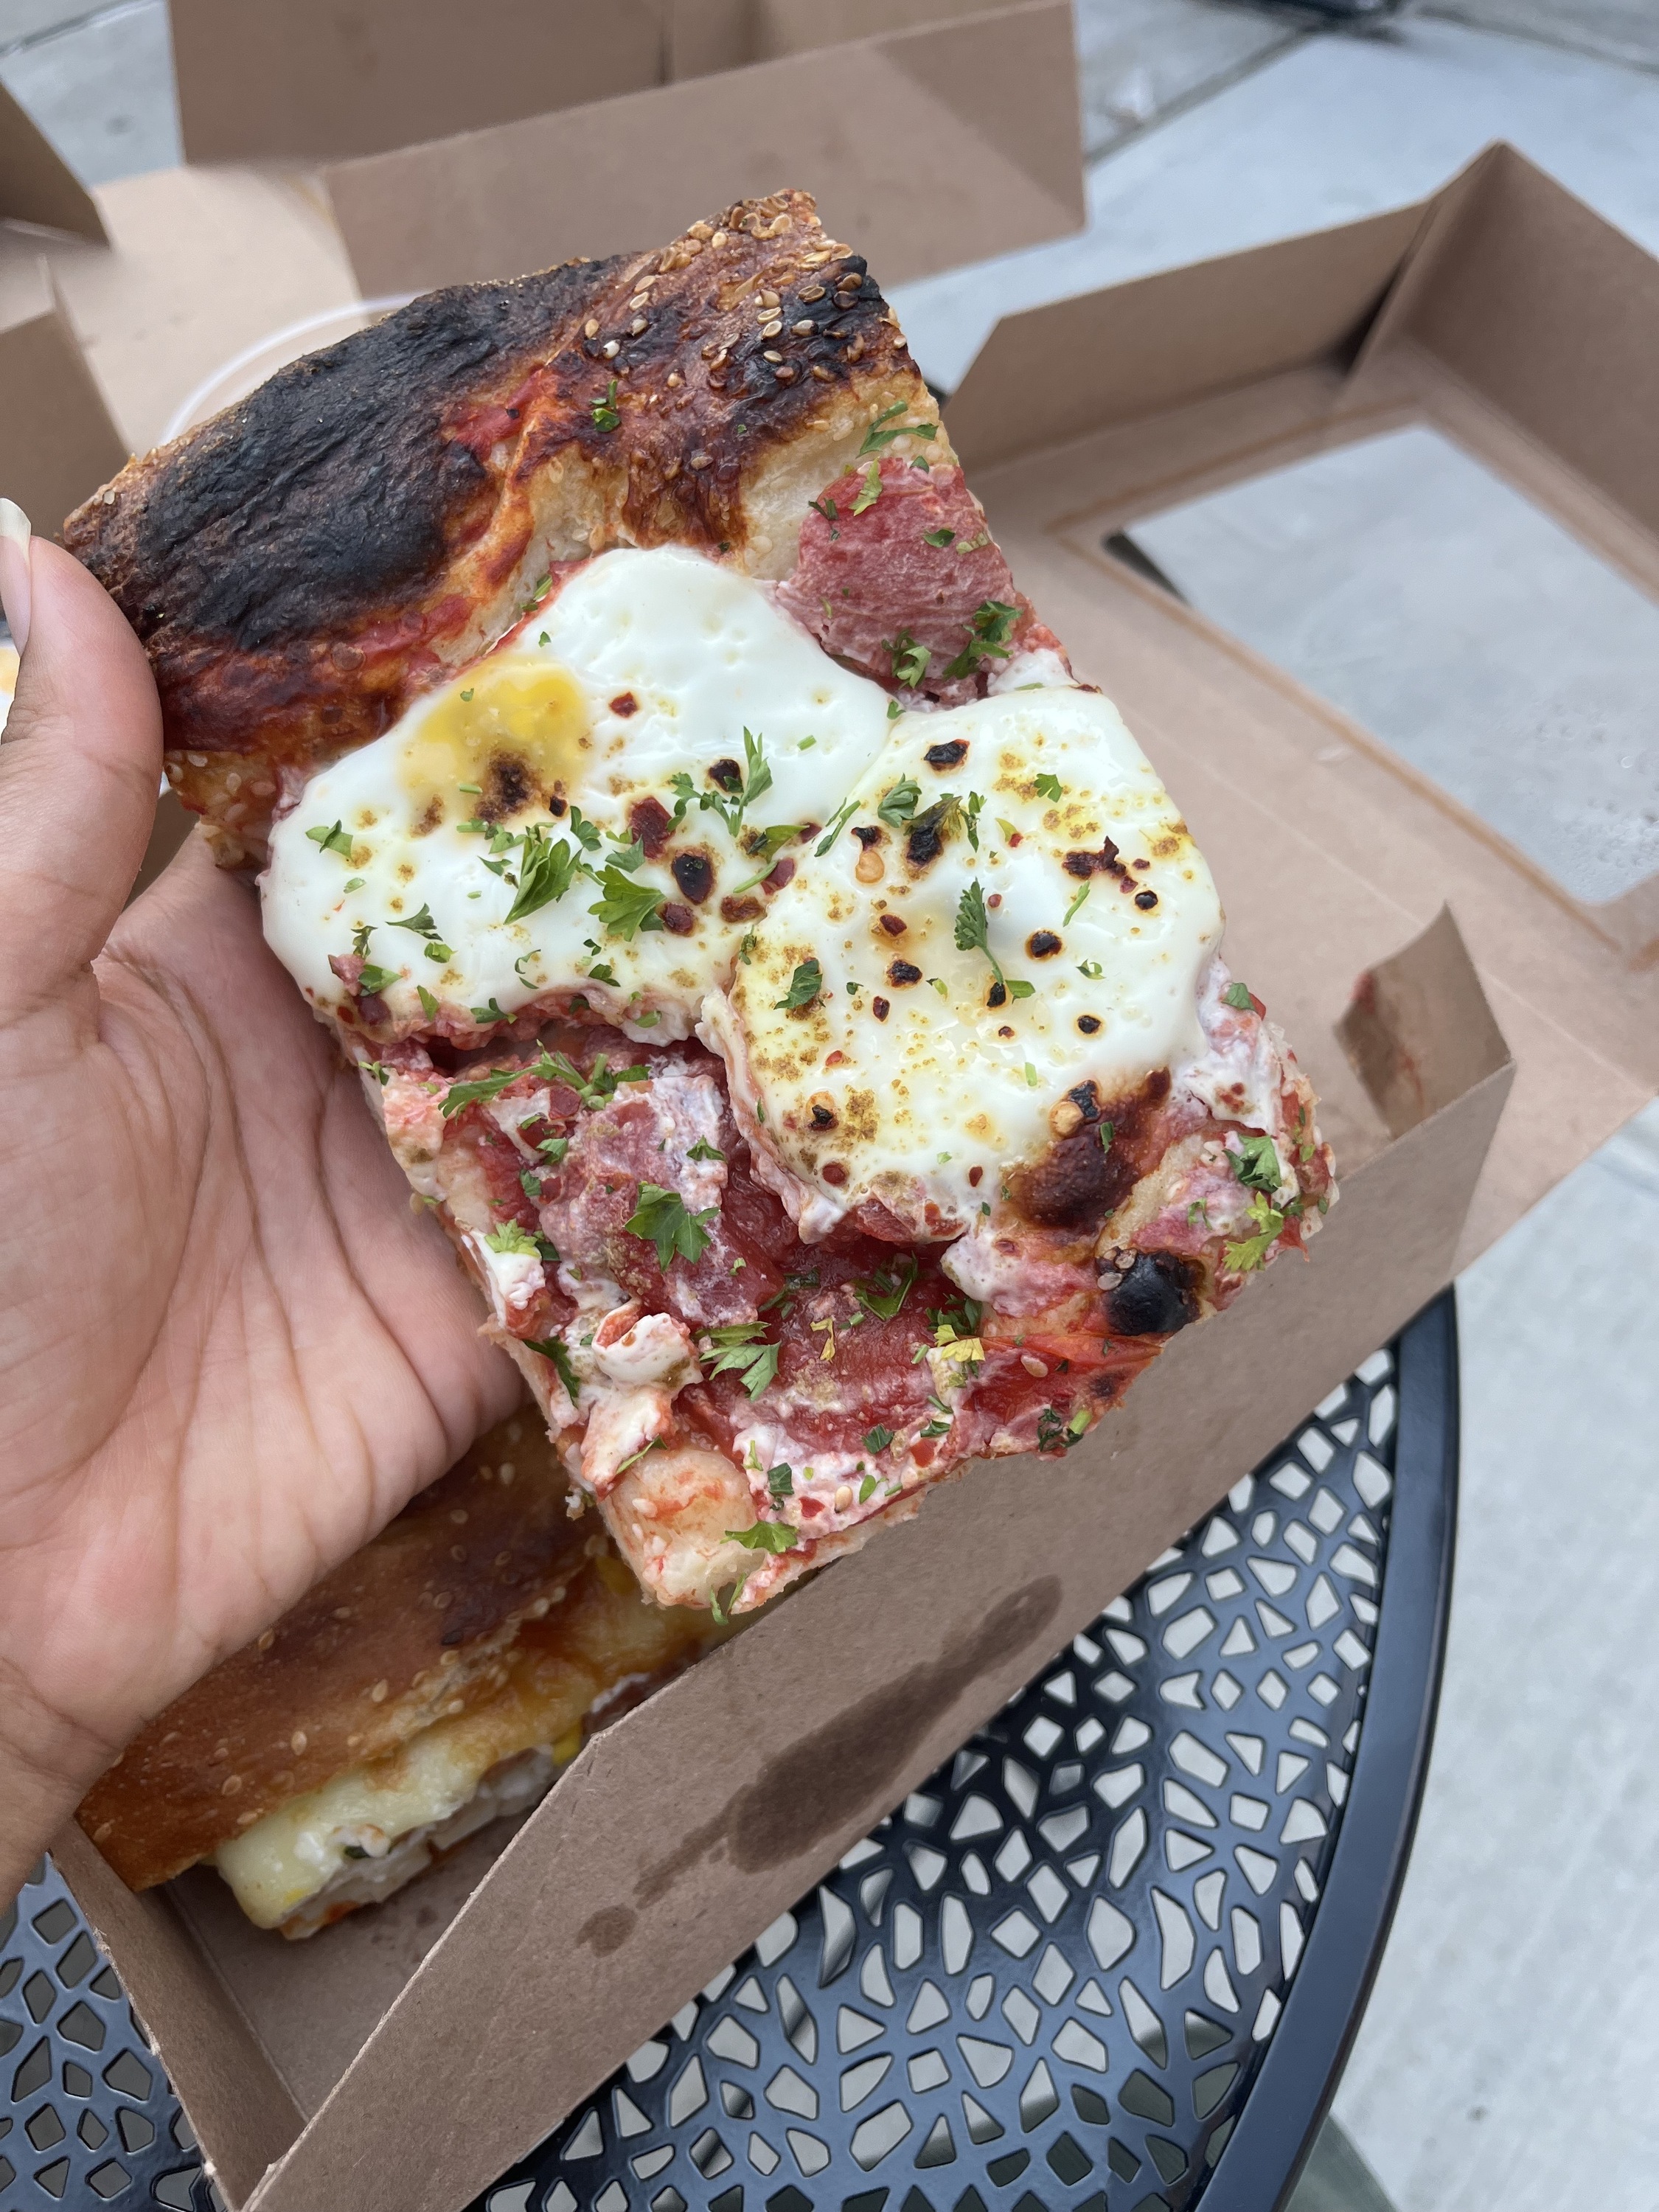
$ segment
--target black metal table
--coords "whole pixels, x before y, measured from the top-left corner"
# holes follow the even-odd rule
[[[1458,1413],[1455,1306],[1448,1291],[1317,1409],[1306,1424],[755,1945],[688,2004],[532,2156],[485,2194],[473,2212],[1184,2212],[1208,2191],[1230,2212],[1272,2212],[1289,2197],[1361,2016],[1403,1873],[1426,1765],[1449,1594]],[[0,1936],[0,2212],[152,2203],[198,2212],[215,2202],[162,2073],[53,1869],[43,1863]]]

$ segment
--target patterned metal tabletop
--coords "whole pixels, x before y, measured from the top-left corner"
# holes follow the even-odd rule
[[[482,2199],[474,2212],[1185,2212],[1227,2158],[1218,2193],[1232,2212],[1273,2207],[1288,2190],[1357,2019],[1403,1866],[1426,1754],[1444,1613],[1455,1447],[1455,1339],[1449,1295],[1321,1405],[1308,1423],[797,1905],[633,2056],[606,2088]],[[9,2104],[0,2103],[0,2212],[154,2203],[195,2212],[216,2203],[161,2071],[52,1867],[45,1863],[0,1927],[0,2068],[9,2068]],[[1416,1443],[1402,1444],[1402,1407],[1415,1414]],[[1389,1718],[1374,1719],[1386,1675]]]

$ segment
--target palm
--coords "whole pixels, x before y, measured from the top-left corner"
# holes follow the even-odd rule
[[[91,702],[20,693],[20,771],[0,778],[0,872],[34,915],[56,898],[63,929],[35,935],[0,987],[9,1018],[0,1030],[0,1669],[80,1742],[63,1761],[93,1772],[134,1728],[216,1658],[248,1638],[367,1536],[513,1401],[513,1370],[477,1336],[478,1309],[434,1223],[410,1213],[404,1186],[349,1075],[261,939],[254,897],[192,845],[116,925],[94,969],[64,952],[97,901],[100,858],[112,884],[131,880],[132,787],[155,788],[155,704],[137,651],[99,594],[83,615],[108,681]],[[63,779],[90,765],[70,808],[14,804],[49,746]],[[33,676],[62,561],[39,545]],[[100,715],[89,763],[72,759],[86,710]],[[77,572],[60,580],[76,613],[94,586]],[[126,854],[95,852],[111,819]],[[20,815],[39,834],[19,850]]]

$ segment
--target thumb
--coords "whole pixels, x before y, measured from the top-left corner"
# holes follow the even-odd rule
[[[74,557],[48,540],[28,537],[27,519],[11,502],[0,501],[0,589],[21,655],[16,692],[0,746],[0,938],[10,952],[6,992],[13,1017],[52,998],[100,952],[142,863],[154,817],[161,770],[161,708],[143,650],[113,602]]]

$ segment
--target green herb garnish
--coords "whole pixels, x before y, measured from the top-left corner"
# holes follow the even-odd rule
[[[937,435],[938,425],[895,421],[907,413],[908,402],[898,401],[877,416],[867,429],[860,450],[859,459],[879,453],[897,439],[907,434],[930,441]]]
[[[913,818],[921,796],[920,787],[915,780],[907,777],[893,786],[883,795],[877,810],[879,818],[895,830],[901,829]]]
[[[1011,652],[1009,641],[1020,617],[1020,608],[989,599],[980,605],[969,618],[969,636],[961,653],[948,665],[945,673],[947,680],[974,675],[987,658],[1008,659]]]
[[[620,414],[617,403],[618,380],[612,376],[609,382],[606,392],[603,398],[594,401],[591,410],[592,422],[597,428],[607,433],[614,430],[619,426]]]
[[[581,865],[574,851],[563,837],[551,842],[542,825],[533,825],[523,834],[517,894],[505,920],[511,924],[564,896]]]
[[[494,1231],[486,1233],[483,1241],[489,1249],[500,1254],[519,1254],[541,1258],[540,1246],[534,1236],[513,1221],[507,1221]]]
[[[750,1550],[783,1555],[797,1547],[800,1533],[787,1522],[757,1521],[750,1528],[725,1532],[728,1540],[736,1541]]]
[[[337,820],[331,827],[314,826],[306,831],[307,837],[319,846],[320,849],[335,851],[349,862],[353,848],[353,839],[344,831],[342,822]]]
[[[638,1206],[624,1226],[626,1231],[654,1246],[659,1267],[665,1273],[676,1255],[693,1264],[699,1259],[710,1240],[705,1224],[719,1217],[718,1205],[692,1215],[676,1192],[647,1182],[641,1183]]]
[[[709,1377],[732,1371],[744,1376],[744,1387],[752,1401],[775,1379],[780,1346],[765,1340],[764,1325],[757,1322],[711,1328],[703,1333],[704,1345],[714,1354],[714,1364],[707,1370]]]
[[[785,997],[774,1004],[774,1011],[796,1012],[809,1006],[818,998],[823,987],[820,963],[815,957],[796,965]]]
[[[1234,980],[1223,994],[1224,1002],[1239,1011],[1254,1011],[1252,997],[1248,987],[1241,981]]]

